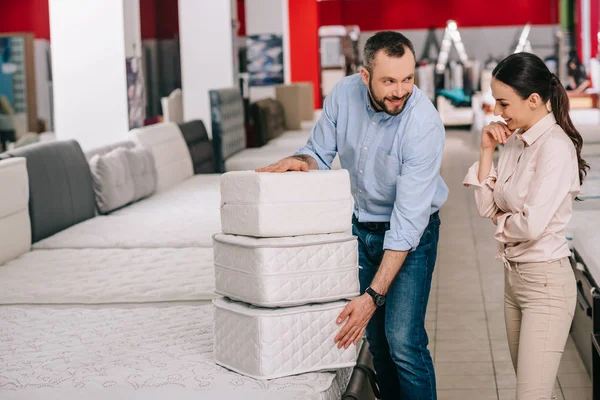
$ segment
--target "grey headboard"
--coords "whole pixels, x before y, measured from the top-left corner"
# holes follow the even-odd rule
[[[239,89],[235,88],[212,90],[209,92],[211,108],[213,143],[215,151],[215,159],[217,168],[217,172],[225,172],[225,160],[236,153],[246,148],[246,137],[244,123],[244,113],[243,100]]]
[[[178,124],[190,153],[194,169],[194,174],[212,173],[216,172],[213,146],[208,136],[204,123],[200,120],[194,120]]]
[[[78,223],[91,218],[95,216],[95,202],[92,177],[88,163],[79,144],[73,140],[32,144],[0,155],[0,158],[19,157],[26,158],[29,182],[29,209],[32,232],[32,242],[36,242]]]

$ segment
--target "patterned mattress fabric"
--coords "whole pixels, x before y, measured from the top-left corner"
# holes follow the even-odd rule
[[[309,372],[333,370],[354,366],[358,355],[358,346],[352,345],[347,349],[338,349],[334,339],[341,327],[336,322],[336,318],[348,302],[344,301],[275,309],[261,308],[224,298],[213,300],[215,307],[215,324],[214,343],[215,360],[218,364],[252,378],[259,379],[272,379]]]
[[[30,252],[0,267],[0,304],[87,304],[132,303],[207,300],[214,298],[214,282],[213,255],[212,249],[206,248],[163,249],[86,249],[38,250]]]
[[[345,232],[351,230],[351,219],[353,204],[350,188],[349,174],[345,169],[335,171],[322,171],[275,173],[257,173],[252,171],[232,172],[224,174],[221,179],[221,225],[223,233],[259,237],[280,237]]]
[[[80,307],[67,308],[0,306],[0,399],[29,399],[36,398],[69,400],[82,399],[88,400],[138,398],[150,399],[171,398],[189,400],[193,399],[296,400],[338,400],[350,379],[351,368],[330,372],[310,373],[267,381],[259,381],[238,374],[215,364],[213,352],[213,306],[208,304],[129,308],[105,307],[95,309]]]
[[[220,234],[214,236],[215,285],[217,293],[233,299],[264,307],[280,307],[332,301],[352,298],[359,294],[357,239],[350,234],[341,233],[337,234],[311,235],[281,238],[257,238]]]

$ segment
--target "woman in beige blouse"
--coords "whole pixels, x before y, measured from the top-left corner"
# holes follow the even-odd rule
[[[560,361],[568,335],[576,304],[576,284],[568,258],[570,253],[564,231],[572,213],[572,202],[578,194],[588,166],[581,157],[582,139],[570,120],[568,96],[560,82],[537,56],[527,53],[516,53],[504,59],[493,71],[492,92],[496,101],[494,113],[503,117],[505,122],[493,123],[482,129],[480,160],[471,167],[464,181],[465,186],[474,186],[477,206],[481,216],[492,219],[496,226],[495,239],[500,243],[498,257],[505,266],[505,321],[511,357],[517,376],[517,400],[538,400],[551,398]],[[493,166],[494,150],[500,143],[504,144],[497,167]]]

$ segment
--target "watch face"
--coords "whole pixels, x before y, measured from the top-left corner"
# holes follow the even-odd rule
[[[385,304],[385,297],[381,296],[377,296],[376,300],[376,304],[377,306],[381,306]]]

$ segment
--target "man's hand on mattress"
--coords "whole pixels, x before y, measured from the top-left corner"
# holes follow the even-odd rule
[[[280,173],[290,171],[298,171],[307,172],[311,169],[317,169],[318,167],[317,163],[312,157],[305,155],[298,155],[285,158],[279,161],[264,168],[257,169],[256,172],[271,172]]]
[[[336,321],[338,325],[347,320],[346,324],[342,328],[335,338],[335,343],[338,343],[338,347],[347,349],[350,345],[355,344],[362,338],[368,323],[376,310],[376,307],[371,297],[367,293],[355,298],[351,302],[347,304],[343,311],[339,315]]]

